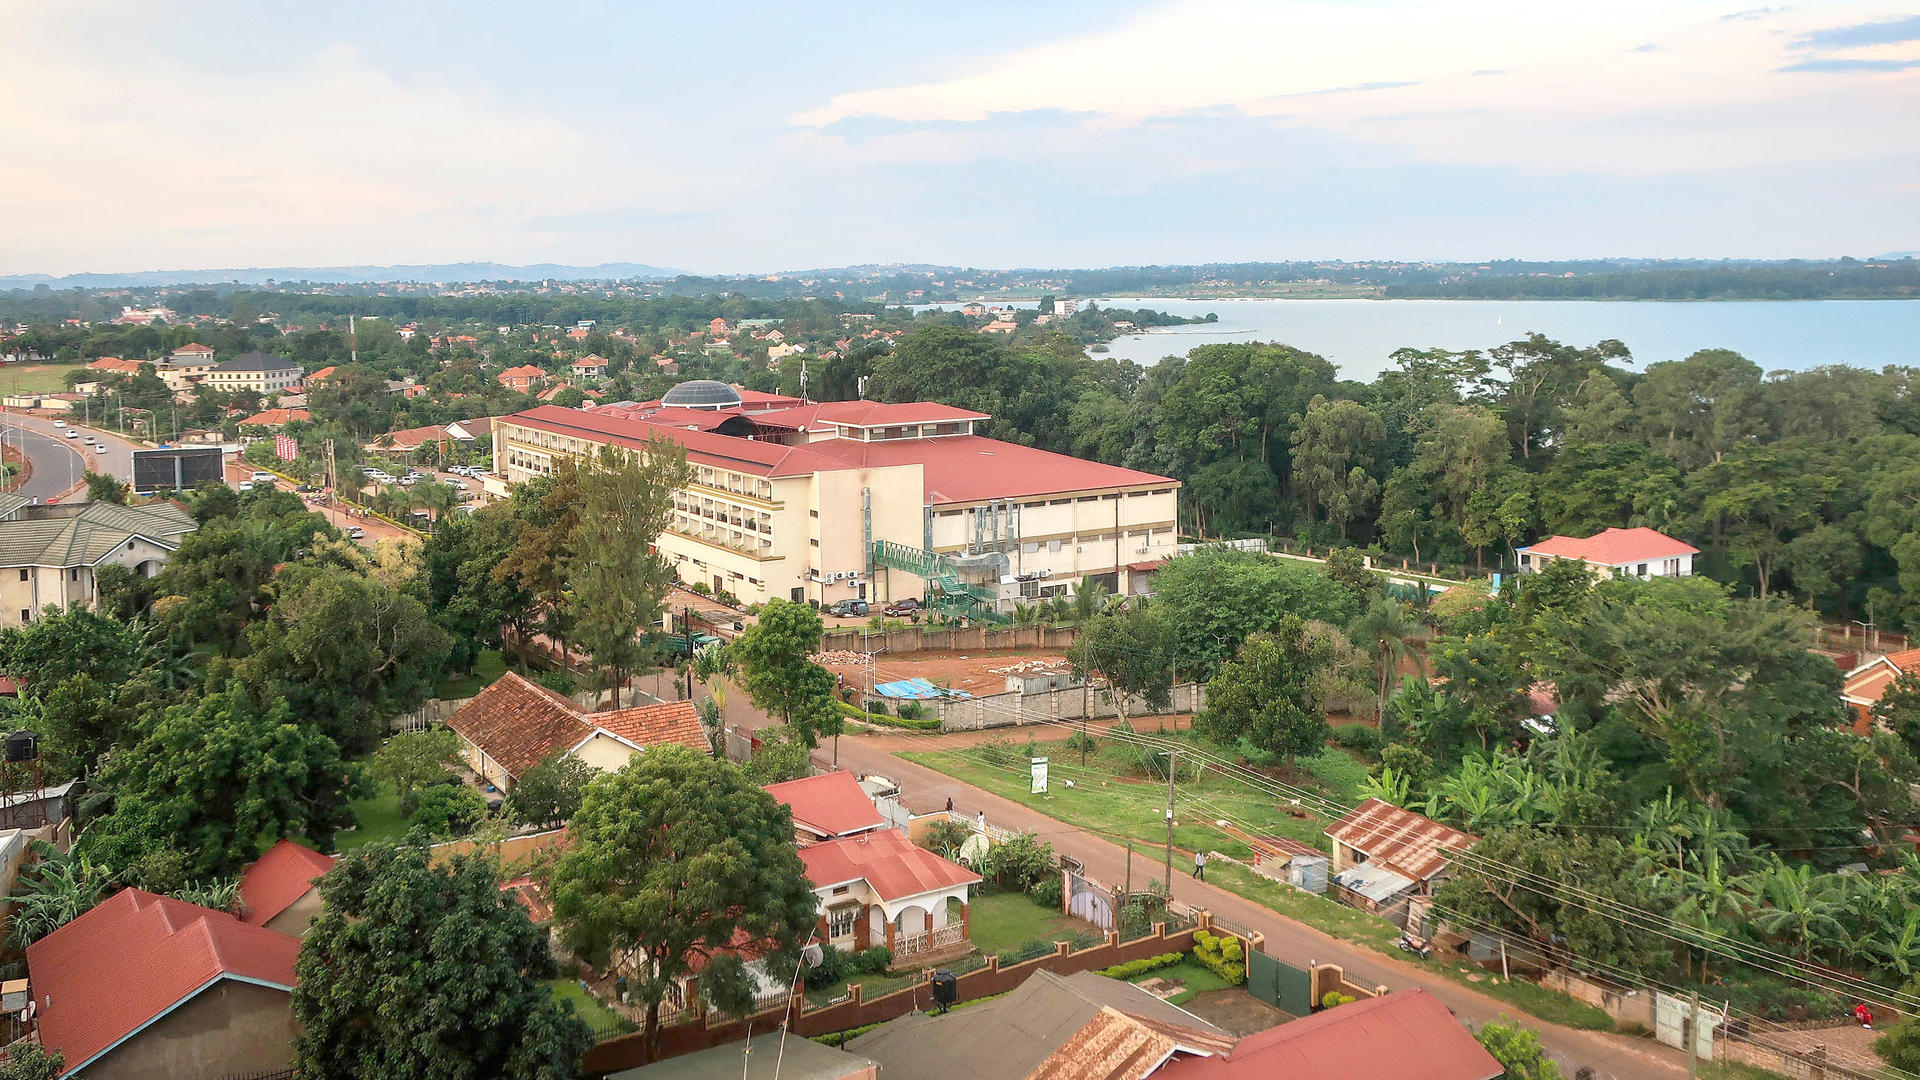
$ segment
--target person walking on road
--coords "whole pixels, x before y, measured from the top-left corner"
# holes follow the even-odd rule
[[[1194,858],[1194,875],[1197,880],[1204,881],[1204,876],[1206,859],[1204,851],[1196,851]]]

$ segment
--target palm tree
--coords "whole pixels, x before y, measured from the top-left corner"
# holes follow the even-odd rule
[[[1076,623],[1086,623],[1107,610],[1115,598],[1109,589],[1091,578],[1083,577],[1074,587],[1068,612],[1069,618]]]
[[[428,510],[436,524],[458,504],[458,492],[449,485],[436,481],[421,484],[416,492],[415,497],[422,508]]]
[[[1385,596],[1375,598],[1351,626],[1349,633],[1352,641],[1369,645],[1373,653],[1377,695],[1376,720],[1384,720],[1386,703],[1393,674],[1401,657],[1413,656],[1418,664],[1419,658],[1409,644],[1424,628],[1405,603]]]

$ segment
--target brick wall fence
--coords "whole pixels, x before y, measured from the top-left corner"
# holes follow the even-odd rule
[[[660,1030],[660,1058],[672,1057],[742,1039],[750,1026],[756,1032],[774,1031],[785,1013],[795,1036],[806,1037],[835,1033],[882,1022],[931,1006],[930,988],[923,979],[911,986],[871,1000],[864,1000],[858,984],[851,986],[847,1001],[806,1012],[804,996],[798,995],[784,1008],[774,1008],[743,1020],[712,1014],[702,1015]],[[1003,968],[990,956],[984,967],[957,976],[959,1000],[964,1002],[1012,991],[1035,971],[1046,970],[1061,974],[1098,970],[1122,963],[1171,952],[1184,952],[1192,948],[1194,931],[1210,926],[1210,917],[1202,911],[1198,927],[1170,933],[1159,923],[1149,935],[1123,944],[1110,932],[1104,943],[1071,953],[1067,942],[1057,942],[1055,953]],[[582,1072],[593,1076],[646,1064],[644,1032],[600,1042],[587,1053]]]
[[[1818,1047],[1810,1051],[1797,1051],[1732,1037],[1725,1037],[1715,1041],[1714,1059],[1751,1066],[1797,1080],[1875,1080],[1875,1075],[1829,1061],[1825,1047]]]
[[[853,629],[829,630],[823,637],[823,649],[871,652],[909,653],[923,651],[977,651],[993,649],[1065,649],[1077,640],[1079,628],[1034,626],[989,628],[982,626],[951,629],[911,626],[881,633]]]
[[[1034,693],[1013,692],[977,697],[942,699],[923,704],[940,719],[942,732],[976,730],[1055,720],[1106,719],[1120,716],[1110,695],[1101,689],[1082,686]],[[1206,689],[1202,684],[1184,683],[1171,687],[1171,713],[1194,713],[1205,705]],[[1128,717],[1161,715],[1136,696],[1129,704]]]

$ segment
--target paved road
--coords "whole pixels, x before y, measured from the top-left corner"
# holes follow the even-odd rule
[[[34,419],[7,412],[0,420],[0,438],[10,445],[17,445],[31,463],[31,475],[15,492],[38,503],[44,503],[60,495],[82,479],[88,465],[76,448],[66,440],[31,426]]]
[[[381,519],[354,515],[336,501],[321,504],[314,501],[312,496],[303,496],[309,508],[322,514],[332,524],[344,531],[357,526],[362,529],[363,534],[359,542],[366,547],[371,547],[384,539],[393,539],[405,542],[418,542],[416,535]],[[244,482],[252,483],[251,476],[256,470],[249,464],[228,463],[225,467],[225,479],[232,487]],[[296,485],[291,481],[275,476],[274,483],[279,490],[292,491]]]
[[[984,809],[990,823],[1044,834],[1057,850],[1081,860],[1091,876],[1114,883],[1125,879],[1127,850],[1104,838],[1047,817],[1025,807],[896,756],[896,751],[936,749],[945,744],[965,745],[974,740],[968,735],[929,737],[886,735],[842,737],[837,753],[840,766],[859,773],[879,773],[901,784],[904,802],[917,813],[938,810],[951,798],[955,809],[971,815]],[[1463,1019],[1482,1024],[1516,1012],[1511,1006],[1418,967],[1332,937],[1229,892],[1193,880],[1180,871],[1192,865],[1191,853],[1175,853],[1174,897],[1266,934],[1268,953],[1292,961],[1340,963],[1355,982],[1392,988],[1425,987]],[[1592,1066],[1597,1076],[1628,1080],[1674,1080],[1687,1076],[1684,1053],[1644,1040],[1566,1028],[1527,1018],[1569,1077],[1578,1066]],[[1142,860],[1135,854],[1135,876],[1140,878]],[[818,759],[832,752],[824,745]]]

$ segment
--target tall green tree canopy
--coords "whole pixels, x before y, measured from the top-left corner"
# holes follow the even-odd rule
[[[741,1014],[751,1006],[752,990],[736,946],[774,957],[773,971],[788,970],[816,924],[816,900],[793,844],[791,813],[731,764],[670,745],[637,755],[622,769],[593,781],[570,827],[570,841],[553,874],[554,911],[564,942],[595,964],[633,963],[640,971],[630,990],[648,1009],[648,1044],[657,1043],[660,1004],[675,983],[699,971],[701,991],[722,1010]]]
[[[1322,708],[1321,692],[1328,669],[1336,662],[1335,649],[1327,638],[1309,633],[1306,623],[1296,616],[1285,616],[1273,630],[1249,636],[1235,659],[1223,665],[1207,686],[1207,706],[1196,718],[1196,726],[1214,739],[1230,743],[1244,739],[1255,748],[1293,760],[1298,755],[1316,753],[1324,744],[1331,730]]]
[[[592,1039],[587,1027],[543,982],[556,973],[545,930],[534,925],[512,894],[501,891],[498,866],[475,854],[461,855],[435,866],[425,848],[372,845],[339,863],[321,879],[322,910],[302,941],[292,1005],[298,1028],[293,1050],[301,1074],[339,1080],[572,1080]]]

